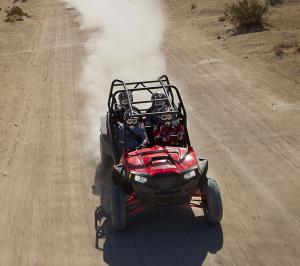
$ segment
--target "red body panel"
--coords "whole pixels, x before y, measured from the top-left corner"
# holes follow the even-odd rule
[[[195,153],[192,147],[187,148],[166,146],[166,147],[156,145],[150,148],[146,148],[128,153],[124,154],[121,159],[121,162],[125,169],[126,174],[129,175],[130,172],[137,172],[143,174],[147,174],[151,176],[158,174],[179,173],[183,171],[193,167],[198,166],[197,158]]]

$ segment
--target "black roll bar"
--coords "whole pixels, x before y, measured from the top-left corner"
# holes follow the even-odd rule
[[[129,105],[130,114],[124,122],[124,138],[125,140],[124,147],[127,151],[127,133],[125,129],[127,126],[126,122],[128,118],[133,117],[142,117],[169,113],[174,114],[178,114],[179,117],[183,118],[185,134],[186,141],[188,146],[190,146],[190,141],[187,129],[187,117],[186,110],[182,101],[178,88],[170,84],[169,79],[167,75],[163,75],[156,80],[149,81],[127,82],[117,79],[113,80],[110,90],[108,101],[108,107],[110,114],[113,110],[113,103],[116,102],[116,95],[124,90],[126,92],[127,98]],[[163,89],[169,103],[171,110],[164,112],[147,113],[147,109],[140,110],[146,112],[138,114],[134,114],[133,104],[151,103],[156,102],[163,101],[166,99],[148,100],[131,102],[129,96],[129,92],[139,91],[146,90],[152,94],[153,94],[152,90],[157,90],[159,89]],[[174,108],[174,98],[173,91],[176,92],[179,102],[179,106],[178,110]],[[123,89],[117,89],[115,92],[114,89],[119,87],[123,87]],[[132,86],[134,87],[127,87]]]
[[[126,85],[127,84],[122,81],[123,86],[125,91],[126,91],[126,94],[129,105],[130,113],[133,114],[133,111],[132,104],[129,97],[129,93],[127,92],[129,92],[126,86]]]
[[[174,108],[170,100],[169,95],[170,95],[169,90],[168,91],[166,87],[163,83],[162,78],[164,77],[168,78],[165,76],[161,76],[163,77],[159,77],[159,81],[163,89],[168,101],[169,105],[171,108],[171,109],[175,109]],[[167,87],[169,85],[168,83]]]

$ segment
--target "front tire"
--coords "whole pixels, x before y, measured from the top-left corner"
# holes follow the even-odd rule
[[[220,191],[216,181],[215,180],[211,178],[207,178],[207,184],[205,187],[205,193],[206,197],[205,204],[206,206],[203,208],[204,216],[207,222],[212,224],[216,224],[220,222],[222,218],[223,214],[222,200]]]
[[[124,191],[122,187],[117,185],[113,185],[111,193],[111,218],[112,226],[114,230],[121,231],[125,229],[126,227],[127,216],[126,205],[126,200]]]

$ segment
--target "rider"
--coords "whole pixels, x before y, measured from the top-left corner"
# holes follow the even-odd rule
[[[124,114],[124,116],[123,121],[127,123],[124,125],[119,124],[118,128],[117,129],[117,134],[120,145],[123,147],[125,139],[124,134],[125,136],[125,129],[126,131],[127,147],[129,151],[135,150],[137,148],[142,148],[146,147],[149,143],[145,128],[144,129],[144,124],[140,121],[138,116],[133,116],[139,114],[135,111],[134,110],[131,117],[131,115],[130,110],[127,110]]]
[[[184,142],[184,127],[182,123],[180,123],[179,119],[175,119],[175,118],[174,114],[170,113],[164,113],[166,114],[162,114],[158,115],[159,120],[159,124],[153,131],[155,143],[159,144],[163,146],[181,146]],[[171,110],[171,109],[160,108],[158,112],[167,112]]]
[[[126,91],[121,91],[118,96],[119,104],[117,103],[115,103],[113,107],[116,115],[117,121],[121,123],[124,123],[124,115],[125,111],[129,109],[130,105],[131,104],[128,104],[133,102],[133,96],[131,91],[128,91],[128,95]],[[139,113],[140,112],[136,107],[132,106],[132,109],[137,112]]]
[[[147,110],[147,113],[153,113],[158,112],[159,109],[164,107],[168,106],[167,96],[164,93],[160,92],[156,92],[152,94],[151,98],[152,102],[152,106]],[[146,118],[146,125],[153,126],[157,126],[159,122],[159,119],[157,115],[148,115]],[[155,100],[159,100],[160,101],[155,101]]]

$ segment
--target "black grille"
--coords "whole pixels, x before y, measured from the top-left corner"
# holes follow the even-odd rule
[[[151,181],[152,179],[152,187],[157,190],[163,192],[171,191],[180,188],[182,179],[181,175],[175,174],[166,174],[164,175],[158,175],[152,176]]]

